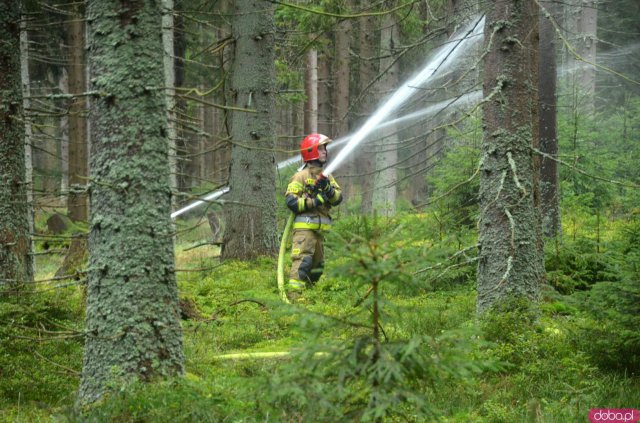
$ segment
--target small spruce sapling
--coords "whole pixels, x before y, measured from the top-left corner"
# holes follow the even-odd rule
[[[330,271],[334,276],[348,279],[361,296],[339,311],[339,317],[307,313],[306,328],[310,341],[292,363],[272,379],[272,403],[279,408],[283,419],[295,419],[319,421],[382,421],[388,418],[409,421],[435,420],[440,413],[435,404],[430,403],[428,393],[437,387],[439,383],[453,379],[461,383],[486,369],[492,368],[491,363],[477,361],[471,356],[477,346],[469,332],[444,332],[436,337],[421,335],[410,336],[397,330],[397,320],[402,314],[397,293],[410,287],[414,284],[410,271],[406,270],[409,261],[416,259],[399,247],[401,228],[387,230],[394,225],[381,225],[375,217],[372,221],[362,218],[358,232],[333,236],[339,240],[331,245],[344,264]]]

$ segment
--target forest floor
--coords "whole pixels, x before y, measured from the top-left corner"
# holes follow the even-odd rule
[[[284,369],[304,369],[309,351],[317,352],[334,342],[350,345],[352,339],[367,339],[374,335],[366,324],[371,319],[370,304],[364,307],[357,305],[366,293],[366,286],[355,284],[338,270],[345,263],[330,248],[327,252],[327,273],[316,287],[306,292],[303,302],[289,306],[278,299],[275,258],[219,264],[217,246],[200,246],[204,231],[177,239],[176,252],[180,298],[186,315],[183,321],[186,362],[186,378],[169,386],[124,389],[102,403],[92,414],[82,416],[72,409],[82,363],[82,337],[63,336],[81,331],[83,291],[78,285],[52,289],[52,282],[39,287],[43,305],[25,325],[25,345],[12,357],[0,358],[6,369],[0,369],[0,420],[13,422],[50,421],[277,421],[312,421],[332,421],[327,417],[309,418],[309,411],[332,406],[339,414],[358,403],[357,396],[372,392],[364,387],[369,379],[364,375],[362,381],[349,385],[353,398],[342,405],[302,404],[274,415],[289,385],[292,394],[321,395],[322,389],[306,392],[305,386],[286,384],[287,377],[279,373]],[[640,408],[640,378],[598,367],[583,348],[581,327],[588,317],[579,312],[571,295],[562,296],[550,288],[545,291],[540,315],[533,326],[516,315],[493,321],[479,328],[475,312],[475,289],[472,281],[463,281],[440,289],[387,290],[382,328],[384,342],[402,342],[419,335],[434,341],[426,346],[436,349],[462,342],[472,360],[477,360],[477,368],[461,375],[430,374],[428,382],[407,386],[429,403],[415,412],[400,405],[388,415],[388,421],[498,422],[586,422],[591,408]],[[62,261],[62,256],[38,256],[38,280],[50,279]],[[318,371],[317,380],[309,379],[308,386],[340,384]],[[439,357],[453,360],[445,349]],[[48,330],[32,330],[39,324]],[[337,363],[349,367],[355,363]],[[314,378],[313,371],[304,377]]]

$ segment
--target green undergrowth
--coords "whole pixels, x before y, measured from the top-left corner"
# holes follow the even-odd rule
[[[200,245],[195,235],[179,236],[176,251],[180,298],[190,311],[183,318],[186,376],[156,384],[136,384],[119,388],[90,410],[76,411],[72,405],[81,366],[82,341],[79,337],[60,338],[61,333],[75,334],[82,329],[82,298],[77,287],[47,290],[34,296],[34,300],[0,303],[0,394],[0,421],[235,422],[344,422],[358,421],[423,422],[557,422],[586,421],[590,408],[639,408],[640,382],[633,366],[636,360],[637,302],[627,301],[624,308],[616,308],[617,291],[637,296],[637,227],[632,222],[618,225],[606,243],[608,254],[625,254],[630,264],[604,260],[619,269],[617,280],[595,281],[593,289],[575,287],[569,292],[545,284],[539,314],[516,308],[479,321],[475,312],[475,257],[473,233],[461,231],[440,237],[436,221],[424,214],[387,219],[342,218],[334,233],[327,236],[327,275],[295,305],[286,305],[278,299],[275,258],[264,258],[249,262],[219,262],[217,246]],[[574,262],[558,255],[553,273],[571,277]],[[586,246],[565,239],[566,246],[578,249]],[[608,299],[607,307],[593,295]],[[555,260],[552,247],[546,261]],[[368,292],[375,282],[377,295]]]

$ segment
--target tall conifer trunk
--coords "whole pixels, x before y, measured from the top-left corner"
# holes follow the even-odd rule
[[[582,0],[579,13],[577,33],[576,50],[585,62],[580,63],[578,75],[578,81],[579,87],[583,93],[585,99],[581,102],[584,106],[585,113],[593,113],[595,108],[596,80],[596,68],[594,65],[596,61],[597,38],[598,0]]]
[[[555,18],[557,7],[553,1],[547,0],[541,2],[549,16],[541,15],[540,20],[539,76],[540,120],[540,150],[550,157],[541,157],[540,180],[542,224],[544,234],[549,237],[555,237],[561,233],[561,227],[558,184],[559,175],[556,161],[558,150],[556,104],[556,82],[557,76],[555,32],[551,19]]]
[[[73,14],[68,25],[68,41],[70,48],[70,57],[68,77],[70,94],[76,96],[70,104],[68,123],[69,127],[68,174],[70,188],[67,200],[68,214],[72,220],[86,222],[88,218],[87,193],[82,189],[76,189],[87,185],[88,169],[88,147],[86,115],[87,106],[84,94],[86,90],[85,45],[85,30],[83,9],[78,2],[73,8]]]
[[[537,80],[532,70],[534,57],[530,52],[533,40],[537,40],[537,9],[534,2],[513,0],[502,2],[489,2],[485,27],[485,40],[493,40],[485,60],[484,96],[491,99],[483,105],[484,134],[480,194],[479,251],[477,309],[482,313],[512,298],[524,298],[536,302],[539,296],[539,285],[544,272],[542,252],[539,247],[540,229],[538,214],[534,201],[536,186],[535,182],[532,147],[537,121],[536,104],[531,100],[536,98]]]
[[[126,7],[119,1],[92,0],[88,4],[88,20],[90,28],[90,59],[92,90],[102,94],[93,101],[91,113],[91,163],[89,261],[85,352],[79,396],[80,403],[89,403],[98,399],[108,388],[114,379],[116,384],[134,379],[147,381],[183,373],[184,360],[179,315],[170,214],[171,193],[168,182],[169,171],[166,105],[164,83],[160,1],[130,1]]]
[[[332,132],[326,134],[336,139],[346,136],[349,132],[349,111],[351,68],[351,54],[352,24],[351,19],[344,19],[337,23],[335,30],[335,60],[333,64],[333,91],[332,89],[334,107]],[[355,165],[353,160],[348,160],[345,164],[342,171],[338,170],[335,174],[338,180],[345,181],[342,186],[342,196],[349,201],[353,196],[352,188],[354,184],[344,176],[348,175],[352,175],[356,173]],[[346,1],[344,5],[346,9],[341,13],[351,13],[352,1]]]
[[[174,193],[178,191],[177,178],[177,158],[176,147],[177,131],[176,127],[177,115],[176,111],[175,66],[174,35],[174,0],[162,0],[163,15],[162,20],[163,60],[164,74],[166,90],[167,114],[167,133],[169,153],[169,184],[170,188]],[[171,207],[173,211],[176,207],[176,196],[172,195]]]
[[[375,109],[375,95],[370,85],[375,81],[377,71],[375,59],[377,55],[376,48],[379,44],[377,27],[378,21],[375,16],[365,14],[359,21],[359,54],[363,59],[359,67],[359,82],[358,91],[361,97],[361,101],[358,105],[358,114],[363,117],[361,122],[357,122],[358,126],[364,123],[366,119]],[[373,191],[373,180],[370,176],[375,168],[375,154],[371,154],[371,146],[365,146],[362,153],[355,158],[355,167],[360,175],[359,180],[362,195],[361,212],[367,214],[372,211]],[[371,0],[361,0],[360,7],[364,10],[373,10],[375,2]],[[356,179],[352,178],[350,182],[354,184]],[[349,201],[350,197],[345,197],[345,202]]]
[[[0,5],[0,67],[0,297],[9,290],[13,290],[33,280],[33,269],[31,263],[31,243],[29,225],[29,204],[27,200],[27,192],[24,139],[25,129],[23,120],[20,60],[20,3],[14,0],[1,0]]]
[[[276,201],[274,185],[276,180],[275,153],[275,71],[274,45],[275,41],[275,5],[269,1],[237,0],[234,4],[234,20],[232,27],[235,49],[231,80],[231,89],[235,95],[234,106],[250,111],[233,111],[231,118],[232,151],[230,168],[228,200],[232,200],[225,208],[225,222],[226,226],[222,254],[223,259],[248,259],[263,255],[275,255],[278,243],[276,223]]]
[[[317,132],[318,124],[318,53],[316,49],[312,48],[307,51],[305,58],[306,65],[305,70],[305,91],[306,97],[304,119],[304,130],[305,134],[308,134]]]
[[[381,215],[392,216],[396,214],[397,178],[396,166],[398,159],[398,139],[395,124],[381,132],[381,136],[376,147],[375,163],[376,171],[374,179],[374,189],[372,198],[373,210]],[[395,46],[400,44],[400,34],[396,17],[394,13],[388,13],[383,16],[380,40],[380,71],[384,73],[379,84],[380,98],[384,100],[399,86],[399,66],[395,56]],[[395,6],[396,2],[388,2],[384,5],[390,9]]]

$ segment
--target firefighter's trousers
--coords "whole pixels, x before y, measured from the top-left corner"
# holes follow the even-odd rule
[[[291,255],[292,263],[289,282],[289,288],[293,290],[302,290],[306,287],[310,287],[318,281],[324,270],[324,250],[323,246],[324,238],[323,234],[319,231],[304,229],[294,229],[292,240],[292,248]]]

